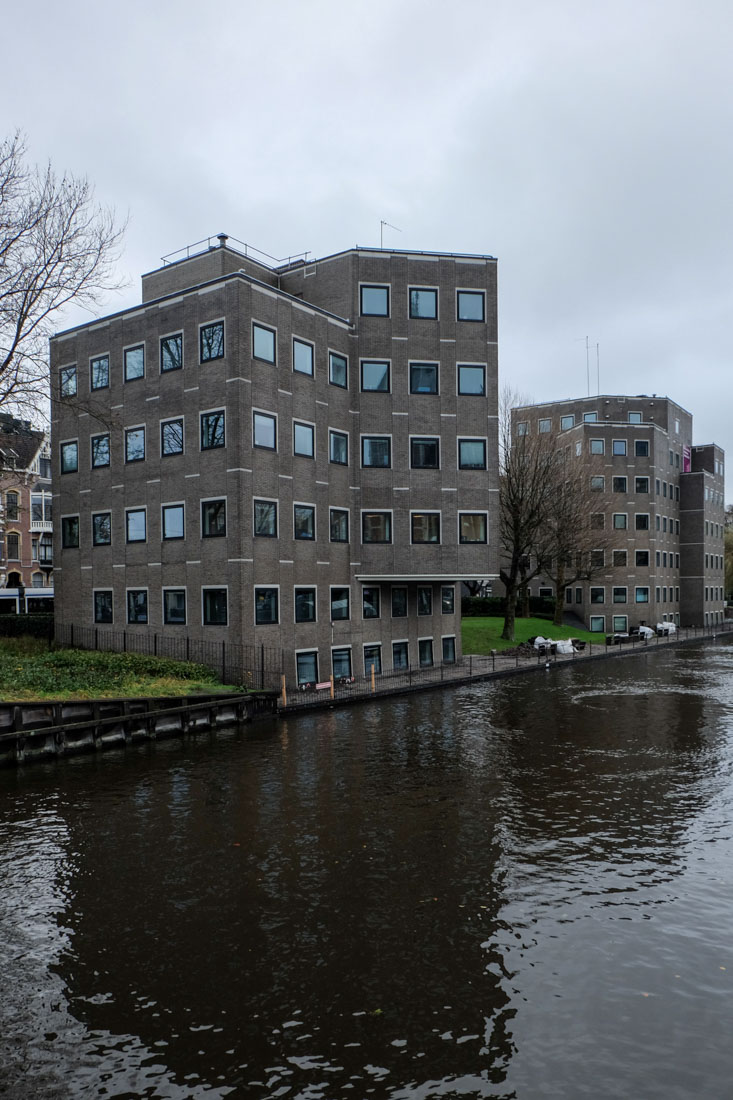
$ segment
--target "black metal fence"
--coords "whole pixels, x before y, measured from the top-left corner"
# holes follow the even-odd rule
[[[56,643],[64,647],[117,652],[132,652],[144,655],[192,662],[206,666],[218,675],[223,683],[241,686],[248,689],[280,690],[283,667],[283,654],[279,648],[233,643],[229,641],[206,641],[183,636],[162,635],[152,632],[115,631],[97,627],[82,627],[74,624],[56,623]]]

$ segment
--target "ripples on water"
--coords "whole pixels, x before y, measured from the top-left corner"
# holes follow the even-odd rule
[[[14,1100],[78,1097],[221,1097],[424,1100],[433,1097],[684,1098],[730,1096],[731,891],[733,650],[725,644],[605,662],[248,728],[210,742],[173,744],[0,774],[0,1094]]]

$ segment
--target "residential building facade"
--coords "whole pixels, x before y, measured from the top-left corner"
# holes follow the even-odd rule
[[[7,590],[30,589],[51,589],[53,568],[51,465],[50,445],[44,432],[32,427],[30,423],[8,414],[0,414],[0,611],[16,609],[17,603]]]
[[[113,629],[234,640],[282,648],[290,684],[455,661],[460,655],[460,581],[496,573],[497,443],[496,261],[491,257],[355,249],[318,259],[271,263],[221,234],[216,243],[142,276],[142,305],[60,334],[52,340],[52,410],[58,522],[56,596],[59,619]]]
[[[682,626],[708,626],[723,621],[724,611],[724,453],[717,445],[693,446],[693,416],[668,398],[655,395],[621,396],[606,395],[524,406],[512,410],[513,432],[546,434],[571,462],[579,463],[587,482],[592,524],[598,531],[597,565],[590,579],[570,585],[564,592],[566,608],[580,616],[590,630],[625,633],[632,627],[670,621]],[[551,581],[540,576],[532,581],[532,594],[555,596]]]

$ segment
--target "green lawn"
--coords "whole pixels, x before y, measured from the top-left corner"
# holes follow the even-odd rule
[[[237,689],[222,685],[215,675],[202,665],[128,653],[97,652],[68,649],[49,649],[47,643],[41,640],[24,637],[0,639],[0,702],[18,702],[32,700],[66,700],[96,698],[153,696],[162,697],[183,697],[199,693],[229,692]]]
[[[464,654],[489,654],[492,649],[499,650],[510,648],[532,637],[541,635],[555,640],[575,638],[601,645],[605,643],[605,634],[594,633],[575,627],[553,625],[549,620],[534,618],[517,618],[515,622],[515,640],[511,643],[500,638],[504,623],[503,617],[467,617],[462,619],[462,641]]]

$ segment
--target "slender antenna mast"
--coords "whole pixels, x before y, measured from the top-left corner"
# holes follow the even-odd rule
[[[596,346],[597,372],[597,390],[599,396],[600,394],[600,359],[599,344],[597,341]]]
[[[398,228],[384,220],[380,220],[380,248],[384,247],[383,246],[383,231],[385,227],[391,228],[399,232],[403,232]]]

